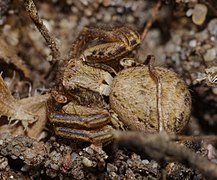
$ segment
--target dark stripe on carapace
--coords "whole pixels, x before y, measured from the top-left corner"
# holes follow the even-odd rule
[[[93,50],[92,53],[94,55],[98,52],[95,50]]]
[[[100,56],[104,56],[104,52],[103,51],[99,51],[98,54]]]
[[[121,55],[125,53],[126,53],[126,47],[122,46],[120,46],[116,49],[117,53],[116,54],[122,53],[121,54]]]

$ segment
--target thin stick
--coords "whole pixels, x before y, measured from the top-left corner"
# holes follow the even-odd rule
[[[136,132],[123,132],[118,131],[114,132],[115,138],[117,141],[118,145],[132,150],[142,155],[145,155],[152,159],[153,159],[159,162],[166,161],[177,161],[199,171],[206,177],[209,179],[217,179],[217,164],[211,162],[206,158],[199,155],[187,148],[176,143],[172,141],[168,135],[164,132],[163,132],[159,134],[145,135],[144,133]]]
[[[172,137],[172,140],[179,141],[203,141],[201,140],[206,141],[217,141],[217,135],[204,135],[192,136],[178,135],[174,137]]]
[[[42,19],[39,17],[38,12],[34,3],[33,0],[24,0],[24,4],[25,8],[29,15],[32,20],[44,38],[49,46],[51,50],[53,61],[61,60],[60,59],[60,52],[58,48],[57,47],[55,40],[50,34],[47,28],[46,27],[43,23]]]
[[[160,9],[161,5],[161,0],[158,0],[158,1],[154,8],[153,8],[151,16],[148,21],[146,27],[145,27],[143,32],[141,36],[142,41],[142,43],[145,38],[149,30],[156,19],[158,14],[159,14]]]

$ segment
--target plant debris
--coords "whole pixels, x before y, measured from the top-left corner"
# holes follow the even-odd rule
[[[45,126],[45,125],[47,121],[46,112],[46,108],[45,104],[47,100],[49,97],[49,95],[38,96],[30,97],[18,100],[16,99],[12,96],[10,91],[4,81],[1,75],[0,77],[0,115],[2,116],[6,116],[9,122],[8,124],[4,125],[4,129],[6,129],[15,135],[18,133],[18,134],[26,132],[29,136],[35,138],[39,137],[40,134]],[[22,124],[23,128],[17,127],[13,127],[20,121]],[[15,121],[14,124],[10,124],[14,121]],[[27,126],[31,125],[31,127]]]
[[[0,179],[47,179],[51,178],[60,179],[169,179],[217,179],[217,173],[217,136],[216,132],[217,124],[217,40],[217,2],[213,0],[157,0],[153,1],[141,0],[134,1],[130,0],[80,0],[76,1],[70,0],[63,1],[55,0],[33,1],[37,4],[31,4],[32,0],[18,1],[5,0],[0,2],[0,117]],[[64,60],[72,49],[73,42],[84,27],[95,27],[112,29],[117,26],[126,26],[138,31],[144,40],[140,46],[130,54],[129,59],[137,59],[135,65],[145,62],[147,55],[151,54],[155,56],[157,65],[172,69],[186,82],[192,97],[192,111],[190,122],[181,135],[147,134],[139,132],[129,132],[128,128],[124,126],[125,132],[114,132],[116,140],[103,146],[96,144],[92,145],[76,141],[54,136],[54,131],[47,119],[47,110],[46,103],[50,96],[49,90],[56,82],[54,77],[58,76],[56,64]],[[41,35],[35,27],[43,27],[42,33],[46,40]],[[110,70],[113,75],[117,71]],[[89,46],[95,45],[93,41]]]
[[[18,120],[22,120],[22,124],[25,129],[27,128],[28,124],[33,122],[37,120],[38,118],[38,117],[30,112],[26,111],[26,109],[27,108],[23,107],[22,103],[14,98],[8,88],[4,82],[4,81],[1,75],[0,78],[0,97],[1,95],[0,102],[0,112],[1,116],[7,116],[9,121]]]

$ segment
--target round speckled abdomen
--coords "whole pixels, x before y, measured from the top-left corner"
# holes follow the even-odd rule
[[[139,66],[126,69],[120,72],[114,79],[111,90],[110,95],[110,100],[111,108],[118,114],[119,118],[129,129],[142,131],[147,132],[158,132],[158,122],[157,99],[157,84],[150,75],[148,67],[144,66]],[[161,94],[160,99],[161,97],[162,118],[164,125],[165,130],[169,133],[179,133],[185,128],[188,123],[190,117],[191,109],[191,97],[187,87],[184,81],[178,77],[176,73],[165,68],[159,67],[155,67],[152,71],[157,74],[160,78],[161,84],[162,85]]]

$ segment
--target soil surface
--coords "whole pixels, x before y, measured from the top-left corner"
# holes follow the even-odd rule
[[[216,149],[217,135],[217,10],[217,2],[213,0],[161,0],[160,12],[156,14],[156,18],[141,45],[129,55],[140,63],[144,63],[148,55],[154,55],[155,59],[154,65],[163,67],[173,70],[185,81],[191,94],[192,100],[191,118],[186,129],[182,133],[187,139],[178,140],[177,144],[195,154],[207,160],[208,166],[202,168],[197,166],[197,159],[192,162],[189,156],[185,159],[177,149],[177,156],[163,152],[164,156],[157,158],[150,155],[150,151],[161,152],[162,146],[153,140],[159,149],[150,149],[146,152],[142,149],[133,149],[127,143],[123,145],[120,140],[103,145],[92,145],[62,138],[55,135],[52,126],[46,116],[46,103],[50,96],[50,89],[56,84],[57,69],[52,60],[51,51],[48,45],[26,12],[23,0],[0,0],[0,71],[1,75],[0,92],[0,179],[129,179],[213,179],[217,178],[213,172],[217,170],[217,153]],[[111,29],[115,27],[126,26],[136,30],[141,35],[156,8],[157,1],[139,0],[80,0],[76,1],[70,0],[44,0],[42,1],[35,1],[39,16],[54,39],[61,53],[61,58],[66,59],[74,41],[84,27],[95,27]],[[35,121],[36,115],[39,120]],[[129,138],[128,142],[133,141]],[[210,173],[210,177],[206,175]]]

